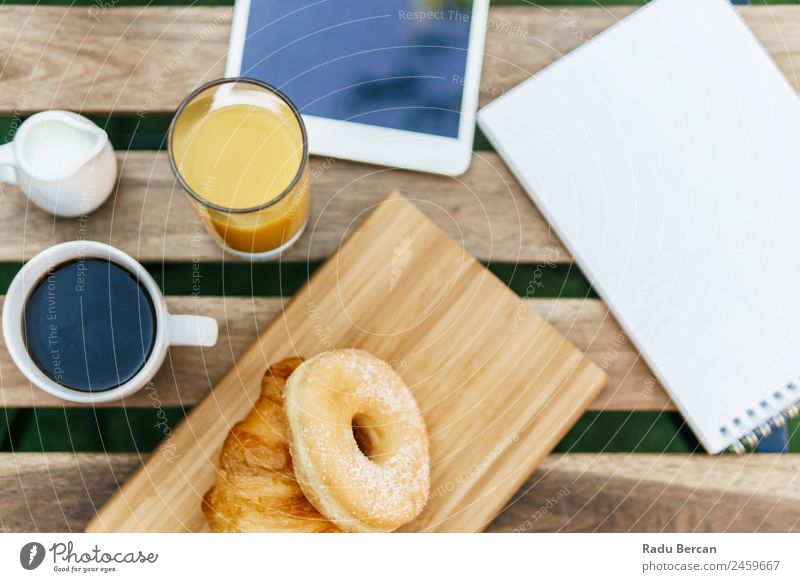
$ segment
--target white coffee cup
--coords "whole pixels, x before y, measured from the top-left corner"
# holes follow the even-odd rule
[[[37,113],[24,121],[17,130],[11,142],[0,146],[0,182],[16,185],[40,208],[57,216],[75,217],[90,213],[103,204],[115,187],[117,175],[117,164],[115,154],[105,131],[83,116],[67,111],[51,110]]]
[[[55,396],[68,401],[80,403],[98,403],[120,399],[137,391],[147,385],[161,366],[170,346],[214,346],[217,340],[218,326],[214,318],[191,315],[175,315],[168,313],[165,301],[156,283],[139,262],[120,250],[102,243],[87,241],[73,241],[54,246],[36,255],[25,264],[12,281],[6,296],[2,316],[3,334],[7,348],[16,366],[34,385]],[[149,294],[155,312],[155,337],[151,352],[141,369],[128,381],[109,390],[93,392],[80,391],[59,384],[47,376],[36,364],[30,356],[26,347],[23,329],[23,315],[26,303],[31,293],[49,272],[60,265],[82,258],[92,258],[108,260],[122,267],[134,276]]]

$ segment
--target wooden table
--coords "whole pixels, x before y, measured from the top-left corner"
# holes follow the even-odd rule
[[[0,9],[0,114],[18,116],[46,108],[63,108],[87,113],[145,115],[172,112],[182,98],[201,82],[222,76],[231,14],[230,8],[70,8],[3,5]],[[494,520],[489,531],[800,531],[800,456],[792,454],[735,456],[624,454],[554,454],[528,481],[510,506]],[[441,208],[430,216],[481,261],[530,264],[570,263],[570,257],[495,153],[476,152],[470,171],[456,180],[333,160],[313,159],[313,228],[284,260],[324,259],[337,248],[355,216],[393,188]],[[197,227],[183,194],[170,174],[165,153],[150,151],[120,152],[121,182],[115,198],[86,220],[56,220],[31,206],[12,188],[2,191],[0,203],[0,261],[18,262],[53,244],[82,237],[108,242],[147,262],[231,262]],[[80,531],[95,510],[142,461],[139,455],[98,453],[0,453],[0,527],[7,531]],[[630,12],[632,8],[525,8],[492,8],[482,83],[481,104],[487,103]],[[527,302],[605,368],[612,380],[592,409],[627,411],[672,411],[674,407],[600,300],[535,298]],[[161,406],[190,406],[203,396],[281,306],[281,298],[207,297],[169,297],[175,311],[214,315],[222,323],[219,346],[203,353],[177,348],[155,381]],[[800,57],[800,7],[742,7],[742,14],[788,77],[795,83]],[[0,396],[4,407],[63,406],[60,402],[30,386],[12,364],[4,347],[0,347]],[[152,399],[143,391],[123,402],[125,407],[152,407]]]

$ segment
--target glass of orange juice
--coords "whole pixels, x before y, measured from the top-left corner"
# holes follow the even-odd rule
[[[192,92],[178,108],[170,126],[168,137],[169,160],[177,179],[192,198],[210,233],[225,250],[255,260],[273,258],[291,246],[301,235],[308,220],[310,205],[310,184],[307,135],[301,115],[291,101],[277,89],[256,80],[237,78],[213,81]]]

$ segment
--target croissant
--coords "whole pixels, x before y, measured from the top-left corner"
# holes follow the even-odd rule
[[[288,424],[283,409],[283,391],[287,378],[303,361],[299,358],[290,358],[277,363],[268,369],[262,381],[261,394],[253,409],[243,421],[233,426],[222,448],[216,484],[203,497],[202,508],[213,532],[340,532],[339,528],[320,514],[304,495],[295,478],[288,442]]]

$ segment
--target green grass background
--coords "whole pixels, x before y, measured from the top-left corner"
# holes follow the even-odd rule
[[[131,451],[150,452],[164,436],[154,409],[143,408],[82,409],[62,407],[41,409],[2,409],[0,416],[0,451]],[[589,412],[584,415],[557,447],[560,452],[690,452],[700,448],[678,413],[636,412]],[[291,264],[274,265],[210,264],[203,264],[204,295],[291,295],[319,265]],[[117,149],[162,149],[169,116],[155,115],[143,119],[115,115],[107,117],[95,116],[94,121],[107,129]],[[543,287],[536,292],[539,297],[596,297],[594,291],[577,268],[567,265],[544,270]],[[167,295],[192,294],[192,267],[180,265],[146,265]],[[521,296],[532,275],[533,267],[524,265],[492,264],[489,268]],[[531,5],[550,6],[573,5],[637,5],[645,2],[632,0],[546,0],[535,3],[518,0],[494,0],[492,5]],[[205,0],[189,1],[156,1],[118,0],[116,6],[167,5],[232,5],[232,1]],[[19,263],[0,264],[0,292],[5,292],[11,280],[20,267]],[[92,6],[100,1],[84,0],[69,2],[54,0],[12,2],[19,4]],[[181,420],[187,410],[172,408],[166,410],[167,420],[172,427]],[[794,422],[789,426],[792,437],[791,450],[800,451],[798,423]],[[12,119],[0,116],[0,131],[7,136]],[[480,134],[476,138],[476,149],[490,149],[484,138]],[[797,3],[791,0],[783,0],[769,4]]]

